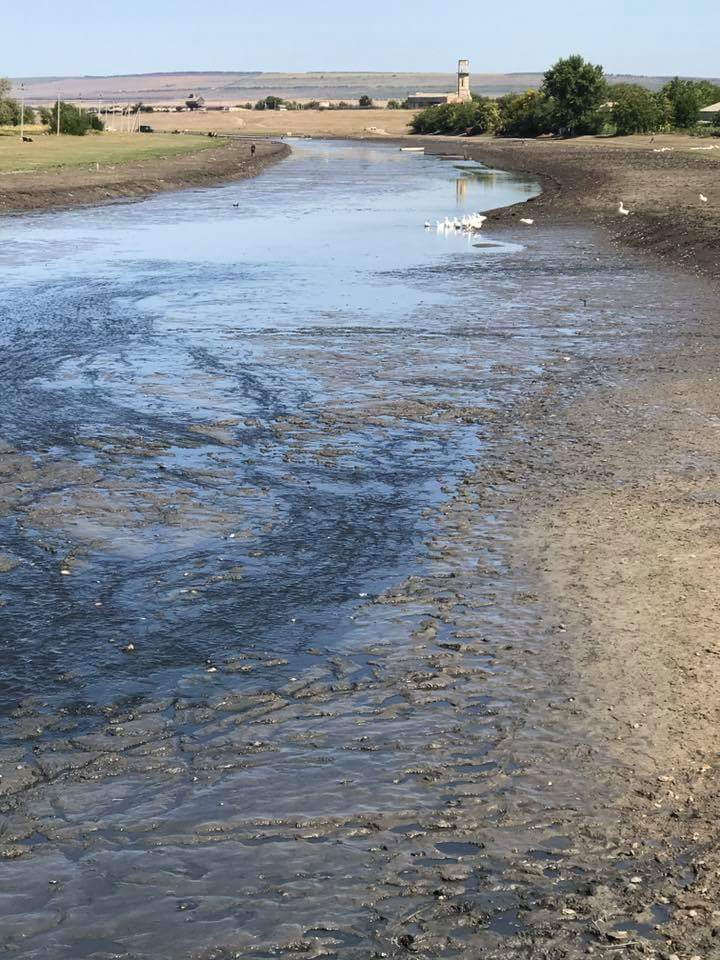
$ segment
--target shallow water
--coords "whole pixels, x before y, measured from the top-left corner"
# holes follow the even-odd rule
[[[0,544],[18,565],[0,579],[4,623],[1,702],[9,707],[27,693],[69,695],[95,703],[175,685],[182,669],[249,645],[286,654],[308,643],[341,644],[338,627],[357,599],[400,571],[416,550],[422,507],[437,500],[439,481],[458,469],[475,445],[472,431],[392,421],[397,403],[478,400],[477,384],[447,378],[474,335],[477,291],[425,279],[429,271],[483,257],[465,237],[424,231],[423,221],[506,203],[535,193],[535,185],[470,164],[404,154],[391,147],[297,143],[292,157],[253,182],[157,198],[143,203],[10,221],[0,226],[3,378],[3,442],[19,452],[8,460]],[[438,342],[425,376],[409,389],[405,382],[408,353],[435,338]],[[345,415],[360,405],[376,407],[377,425],[329,429],[322,417]],[[129,658],[119,648],[133,642],[143,656]]]
[[[492,492],[505,486],[503,444],[523,443],[523,424],[504,420],[514,401],[536,388],[545,366],[556,368],[641,332],[685,294],[601,248],[586,232],[483,234],[483,245],[423,230],[423,221],[512,202],[537,192],[535,184],[462,162],[405,154],[390,146],[300,142],[290,158],[253,181],[109,208],[7,221],[0,226],[3,445],[0,449],[1,750],[0,756],[0,942],[14,958],[302,956],[403,956],[421,934],[429,952],[475,956],[528,930],[527,910],[559,889],[572,892],[609,867],[603,842],[596,863],[576,854],[576,822],[595,803],[597,828],[614,818],[603,779],[607,758],[593,760],[598,782],[587,786],[564,750],[589,739],[545,653],[553,623],[507,554],[512,505],[493,506]],[[466,485],[479,462],[495,468],[485,484]],[[607,291],[625,305],[622,324]]]

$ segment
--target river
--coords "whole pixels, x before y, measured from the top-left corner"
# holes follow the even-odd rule
[[[304,955],[366,958],[402,954],[434,930],[423,948],[457,956],[521,932],[517,889],[558,882],[553,865],[571,842],[549,814],[547,789],[559,775],[551,750],[537,762],[537,744],[559,736],[545,716],[521,734],[519,717],[531,718],[545,677],[537,607],[517,599],[527,586],[502,558],[503,516],[472,505],[463,485],[490,448],[497,422],[535,385],[545,363],[558,364],[579,347],[582,299],[605,284],[585,234],[565,235],[564,246],[527,253],[524,233],[441,234],[423,223],[529,199],[539,191],[536,183],[467,161],[400,152],[396,146],[297,141],[292,156],[253,181],[163,196],[138,203],[13,219],[0,223],[2,432],[0,436],[1,795],[0,940],[10,957],[60,960]],[[508,850],[531,850],[541,823],[543,843],[531,878],[507,867]],[[620,284],[651,284],[621,267]],[[518,643],[524,654],[511,664],[501,654]],[[461,599],[453,578],[473,572]]]

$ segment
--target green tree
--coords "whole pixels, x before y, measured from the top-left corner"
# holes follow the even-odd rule
[[[699,96],[692,81],[684,80],[676,77],[664,86],[661,91],[671,105],[673,126],[677,128],[687,128],[695,125],[697,121],[700,107]]]
[[[609,96],[612,102],[611,113],[611,119],[618,135],[655,132],[663,126],[664,114],[662,102],[662,98],[641,86],[633,84],[623,84],[610,87]]]
[[[430,107],[417,113],[409,123],[413,133],[422,134],[477,135],[495,130],[499,120],[499,112],[496,102],[488,98],[479,98],[467,103],[457,104],[442,104]]]
[[[14,124],[15,112],[12,100],[6,99],[0,99],[0,126],[8,126]]]
[[[0,126],[19,126],[21,122],[21,105],[19,101],[13,98],[0,99]],[[32,108],[26,106],[24,109],[24,120],[25,124],[33,123],[35,118],[35,114]]]
[[[86,111],[70,103],[60,102],[59,106],[60,122],[60,134],[83,136],[91,130],[104,130],[104,123],[95,115],[91,115]],[[55,106],[41,110],[42,121],[47,124],[51,133],[57,133],[58,117],[58,105],[56,100]]]
[[[720,101],[720,87],[707,81],[700,81],[686,80],[675,77],[662,88],[661,93],[671,105],[673,126],[680,129],[688,129],[697,123],[700,109]]]
[[[395,99],[390,99],[387,103],[387,109],[400,109],[401,105],[399,101]]]
[[[602,66],[590,64],[577,54],[558,61],[544,75],[541,92],[553,101],[553,125],[555,132],[570,136],[574,136],[596,132],[600,125],[598,110],[606,98],[607,88]]]
[[[498,99],[497,103],[500,117],[497,132],[505,136],[514,137],[532,137],[551,132],[553,127],[552,110],[553,103],[544,95],[537,90],[529,90],[522,94],[508,94]]]
[[[373,107],[373,100],[369,95],[365,94],[360,97],[358,103],[359,107],[364,109],[368,109]]]

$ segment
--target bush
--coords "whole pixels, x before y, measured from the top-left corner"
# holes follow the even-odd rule
[[[530,90],[523,94],[509,94],[497,100],[500,120],[497,132],[504,136],[515,137],[532,137],[547,133],[552,132],[552,102],[538,91]]]
[[[400,109],[401,105],[399,101],[395,99],[390,99],[387,103],[387,109]]]
[[[97,115],[90,115],[84,110],[68,103],[60,102],[60,134],[83,136],[91,130],[102,131],[104,128],[104,124]],[[49,127],[50,133],[57,133],[58,107],[57,102],[53,107],[41,109],[41,119]]]
[[[623,84],[611,88],[609,95],[612,102],[611,113],[611,120],[618,135],[655,132],[663,127],[667,119],[664,98],[638,85],[632,84]]]
[[[258,101],[255,105],[254,109],[259,110],[277,110],[280,105],[284,102],[281,98],[274,96],[267,96],[262,100]]]
[[[602,66],[590,64],[577,54],[558,61],[545,73],[541,93],[552,101],[552,123],[553,131],[568,136],[574,136],[597,132],[602,126],[602,118],[598,116],[598,112],[607,95],[607,87]]]
[[[496,102],[488,98],[479,98],[467,103],[455,104],[442,104],[430,107],[417,113],[410,122],[411,130],[417,134],[477,135],[495,130],[499,120],[499,112]]]

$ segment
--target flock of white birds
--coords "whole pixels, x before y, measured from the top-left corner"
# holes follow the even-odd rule
[[[448,233],[456,231],[472,233],[481,229],[488,217],[479,213],[474,213],[460,218],[446,218],[441,221],[436,221],[435,226],[437,233]],[[620,216],[629,216],[631,211],[625,207],[624,202],[620,201],[617,211]],[[534,224],[534,219],[528,218],[520,218],[520,223],[529,226]],[[708,203],[708,197],[701,193],[698,199],[703,203]],[[432,229],[431,221],[425,221],[424,227],[427,231]]]
[[[462,217],[446,218],[435,222],[435,228],[437,233],[451,233],[457,231],[467,233],[471,233],[481,230],[488,216],[478,213],[474,213]],[[520,222],[527,225],[532,225],[534,220],[527,218],[522,218]],[[427,231],[432,230],[433,224],[429,221],[425,221],[424,226]]]

